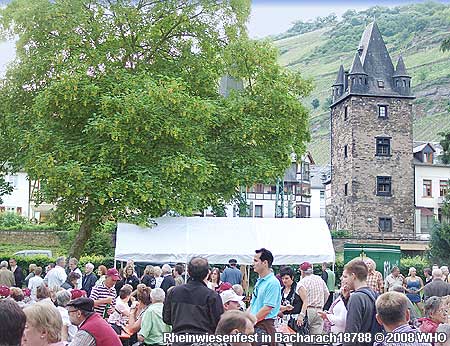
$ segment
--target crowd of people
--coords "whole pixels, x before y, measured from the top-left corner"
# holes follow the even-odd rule
[[[353,260],[345,265],[338,290],[334,271],[323,262],[321,275],[314,275],[312,263],[304,262],[297,268],[301,278],[296,281],[296,272],[291,266],[281,267],[278,273],[274,273],[272,266],[274,258],[269,250],[262,248],[254,252],[253,269],[258,278],[251,292],[251,298],[247,300],[242,285],[243,276],[235,259],[230,259],[229,266],[222,271],[218,268],[211,268],[207,260],[200,257],[192,258],[186,268],[183,264],[155,266],[146,266],[142,276],[138,276],[133,261],[129,261],[123,270],[98,266],[96,275],[94,264],[87,263],[82,272],[76,258],[69,258],[67,267],[64,256],[44,268],[31,264],[26,277],[14,258],[0,263],[0,345],[17,346],[98,346],[143,345],[160,346],[169,344],[164,338],[165,333],[197,335],[202,334],[228,335],[233,334],[256,335],[268,334],[274,336],[277,331],[307,335],[350,333],[442,333],[449,336],[449,341],[434,344],[450,346],[450,326],[447,321],[450,301],[450,288],[448,267],[424,269],[424,280],[417,275],[415,268],[410,268],[407,278],[402,276],[398,267],[393,267],[390,274],[384,279],[371,258]],[[360,339],[350,341],[344,338],[337,344],[382,346],[393,344],[387,341]],[[180,342],[172,341],[174,345],[212,346],[211,343]],[[415,340],[402,345],[425,346],[429,344]],[[269,342],[275,345],[275,337]]]

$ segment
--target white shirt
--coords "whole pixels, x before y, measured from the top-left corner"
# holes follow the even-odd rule
[[[346,323],[347,310],[344,303],[341,298],[338,298],[339,300],[333,308],[333,314],[327,314],[327,316],[328,320],[332,323],[331,330],[332,333],[340,333],[345,331]]]
[[[68,311],[66,308],[58,306],[57,308],[60,314],[62,319],[63,325],[68,327],[68,340],[69,342],[72,341],[78,329],[77,326],[71,324],[69,317]]]
[[[161,277],[157,277],[156,279],[156,283],[155,288],[160,288],[160,286],[164,278],[160,276]]]
[[[48,284],[49,289],[59,288],[66,280],[67,279],[67,275],[63,267],[57,265],[52,269],[48,272],[44,280],[47,281],[47,286]]]
[[[116,297],[115,311],[110,316],[108,319],[108,323],[123,326],[127,324],[128,320],[128,316],[123,315],[123,312],[127,312],[129,316],[130,310],[130,308],[127,303],[123,301],[119,296],[117,299]]]
[[[36,300],[36,293],[37,287],[41,286],[42,285],[44,280],[39,276],[35,276],[31,278],[30,278],[28,283],[28,287],[31,291],[31,298],[34,300]]]
[[[81,270],[77,267],[73,272],[77,273],[81,276],[80,277],[77,281],[77,283],[76,288],[81,290],[82,288],[82,275]]]

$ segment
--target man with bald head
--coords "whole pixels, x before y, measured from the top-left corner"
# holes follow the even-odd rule
[[[424,287],[424,301],[425,301],[430,297],[434,296],[441,297],[445,296],[450,295],[450,284],[446,282],[443,281],[443,274],[441,270],[442,269],[433,269],[432,274],[432,282],[431,282]]]
[[[172,332],[176,334],[197,334],[214,333],[221,315],[224,311],[222,301],[220,297],[215,291],[207,288],[206,281],[209,271],[208,261],[200,257],[194,257],[189,262],[188,267],[189,281],[185,284],[173,287],[168,290],[163,309],[163,321],[167,324],[172,326]]]

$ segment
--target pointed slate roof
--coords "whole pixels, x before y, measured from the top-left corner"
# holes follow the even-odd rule
[[[358,53],[356,53],[350,70],[350,74],[363,74],[367,75],[367,73],[365,72],[361,63],[360,57]]]
[[[360,47],[362,47],[361,60],[364,71],[368,74],[370,80],[374,80],[374,83],[369,83],[370,87],[370,93],[383,95],[384,94],[393,92],[392,77],[394,73],[394,67],[391,59],[380,31],[375,21],[367,26],[361,38]],[[377,83],[378,80],[382,80],[384,85],[382,89],[378,88]]]
[[[355,55],[351,69],[349,74],[363,74],[367,75],[367,81],[363,90],[345,90],[344,94],[334,100],[332,106],[340,102],[351,94],[363,93],[365,95],[370,95],[384,97],[396,97],[415,98],[409,93],[401,93],[395,85],[393,77],[400,76],[409,78],[402,58],[400,57],[397,66],[397,70],[395,70],[390,56],[376,22],[373,22],[368,25],[363,33],[358,47],[358,51]],[[345,87],[347,83],[347,76],[343,69],[339,68],[338,77],[334,85],[339,85],[343,75],[344,83]]]
[[[335,83],[334,82],[333,86],[341,85],[344,85],[344,68],[342,64],[341,64],[339,69],[337,77]]]
[[[393,76],[396,77],[410,77],[407,72],[406,69],[402,56],[400,55],[398,59],[396,70]]]

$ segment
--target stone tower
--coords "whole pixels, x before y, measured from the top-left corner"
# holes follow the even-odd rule
[[[365,29],[349,72],[340,66],[336,80],[332,87],[333,102],[331,106],[331,162],[332,166],[331,189],[331,205],[327,206],[327,219],[332,229],[341,230],[348,230],[363,237],[403,238],[414,234],[414,173],[412,163],[412,110],[411,79],[400,56],[395,69],[377,25],[374,21]]]

